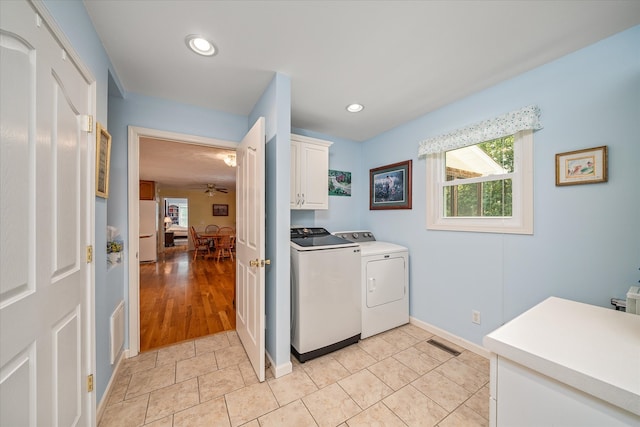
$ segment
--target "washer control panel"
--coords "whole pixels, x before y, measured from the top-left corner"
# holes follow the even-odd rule
[[[344,231],[334,232],[333,234],[337,236],[356,243],[372,241],[376,241],[375,237],[372,232],[359,230],[357,231]]]

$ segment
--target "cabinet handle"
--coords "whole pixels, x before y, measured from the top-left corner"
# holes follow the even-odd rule
[[[301,205],[304,205],[305,201],[305,196],[303,192],[302,194],[302,198]]]

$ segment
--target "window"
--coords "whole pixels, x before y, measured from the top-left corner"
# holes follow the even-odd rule
[[[533,234],[533,182],[532,178],[533,134],[531,130],[524,130],[511,135],[440,153],[435,153],[427,155],[427,228],[437,230],[472,231],[485,232]]]
[[[165,208],[166,216],[171,217],[172,223],[184,227],[188,227],[188,198],[165,198]]]

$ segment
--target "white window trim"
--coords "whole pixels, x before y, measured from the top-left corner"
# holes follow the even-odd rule
[[[427,230],[438,230],[522,234],[533,234],[533,130],[526,130],[515,133],[514,146],[514,171],[511,175],[513,192],[511,217],[445,217],[443,195],[445,178],[445,152],[427,155],[427,171],[426,178],[427,204],[426,202],[427,224]]]

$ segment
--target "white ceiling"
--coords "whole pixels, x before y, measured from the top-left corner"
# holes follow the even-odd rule
[[[357,141],[363,141],[415,118],[640,23],[640,0],[560,1],[205,1],[83,0],[125,91],[247,116],[277,71],[291,77],[292,126]],[[187,50],[184,39],[187,34],[200,34],[210,39],[220,50],[214,57],[201,57]],[[364,112],[356,114],[346,112],[345,106],[353,101],[365,104]]]
[[[223,161],[226,156],[236,152],[188,143],[182,143],[145,137],[141,137],[139,149],[139,171],[140,179],[154,181],[162,188],[188,189],[206,191],[208,183],[225,189],[234,189],[236,180],[235,173],[235,168],[227,166]]]

